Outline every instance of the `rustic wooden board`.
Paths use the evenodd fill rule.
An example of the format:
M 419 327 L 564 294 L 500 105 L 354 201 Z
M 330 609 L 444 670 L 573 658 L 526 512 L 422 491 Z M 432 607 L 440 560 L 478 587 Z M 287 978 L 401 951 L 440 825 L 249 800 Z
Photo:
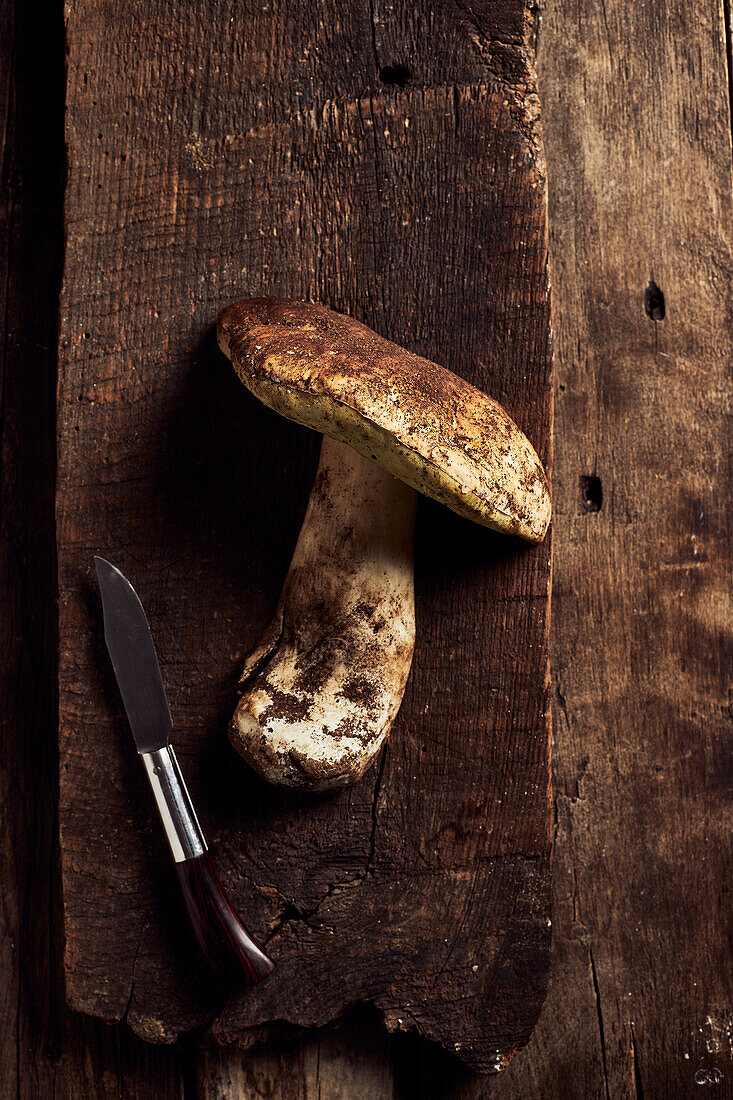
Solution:
M 62 11 L 53 3 L 17 5 L 0 1 L 0 141 L 3 169 L 0 185 L 0 586 L 0 724 L 3 745 L 0 784 L 0 1088 L 1 1100 L 107 1100 L 124 1095 L 127 1100 L 181 1100 L 184 1082 L 178 1050 L 147 1045 L 125 1029 L 73 1014 L 65 1005 L 62 967 L 63 937 L 57 827 L 56 559 L 53 516 L 56 437 L 55 412 L 56 349 L 62 250 L 64 52 Z
M 138 1035 L 162 1042 L 203 1024 L 220 1041 L 248 1044 L 270 1028 L 321 1025 L 358 1000 L 375 1004 L 391 1029 L 415 1030 L 448 1046 L 476 1068 L 500 1068 L 529 1035 L 544 997 L 549 957 L 549 545 L 534 551 L 471 526 L 427 501 L 420 511 L 417 538 L 418 645 L 406 701 L 382 761 L 359 785 L 332 798 L 298 798 L 262 785 L 233 754 L 224 736 L 242 658 L 271 614 L 297 533 L 315 463 L 317 440 L 262 409 L 244 393 L 214 348 L 211 325 L 221 306 L 238 297 L 263 292 L 315 299 L 359 317 L 388 337 L 449 366 L 502 401 L 549 462 L 552 393 L 544 179 L 527 11 L 518 1 L 484 11 L 324 4 L 263 11 L 217 0 L 191 8 L 160 0 L 115 11 L 86 1 L 68 4 L 66 257 L 60 342 L 57 506 L 60 601 L 61 828 L 68 998 L 74 1007 L 112 1021 L 125 1017 Z M 279 964 L 277 975 L 255 991 L 226 993 L 199 969 L 179 916 L 173 877 L 108 668 L 91 568 L 93 552 L 102 551 L 131 576 L 148 611 L 169 692 L 182 763 L 228 888 Z
M 677 257 L 694 294 L 693 310 L 707 336 L 687 346 L 691 370 L 708 371 L 712 355 L 723 380 L 730 351 L 726 314 L 705 291 L 706 242 L 725 240 L 730 208 L 724 11 L 711 8 L 709 19 L 659 3 L 633 9 L 625 2 L 600 7 L 557 0 L 543 20 L 539 54 L 550 181 L 551 254 L 561 402 L 555 462 L 556 507 L 573 521 L 555 548 L 554 653 L 570 652 L 578 675 L 561 685 L 573 722 L 556 724 L 554 766 L 560 808 L 566 807 L 587 743 L 601 761 L 619 729 L 620 716 L 595 704 L 592 719 L 584 720 L 587 692 L 602 696 L 603 678 L 593 679 L 601 660 L 603 619 L 629 583 L 614 554 L 594 552 L 591 572 L 581 525 L 597 523 L 599 516 L 580 511 L 579 481 L 597 437 L 600 404 L 583 413 L 573 390 L 582 376 L 575 351 L 580 335 L 595 352 L 588 392 L 599 386 L 613 330 L 622 339 L 627 315 L 614 312 L 598 330 L 591 324 L 608 253 L 644 254 L 662 227 L 690 217 L 688 185 L 679 186 L 681 162 L 694 189 L 695 233 L 664 241 L 664 250 Z M 54 952 L 60 943 L 58 891 L 47 897 L 55 831 L 54 562 L 51 517 L 56 260 L 61 233 L 59 201 L 63 25 L 55 3 L 18 5 L 0 0 L 0 50 L 9 80 L 0 90 L 5 135 L 0 207 L 0 280 L 11 289 L 0 315 L 3 380 L 2 511 L 5 583 L 2 594 L 4 774 L 1 807 L 3 906 L 1 1096 L 188 1096 L 191 1047 L 149 1047 L 127 1032 L 65 1011 Z M 638 759 L 636 788 L 611 805 L 599 805 L 604 779 L 589 787 L 555 840 L 554 981 L 531 1044 L 491 1086 L 491 1096 L 607 1096 L 602 1065 L 618 1095 L 732 1096 L 733 1073 L 716 1025 L 690 996 L 729 1004 L 719 985 L 729 968 L 709 966 L 728 932 L 714 908 L 700 908 L 716 882 L 730 881 L 727 846 L 706 844 L 705 859 L 668 865 L 664 880 L 647 899 L 655 921 L 686 927 L 690 904 L 695 934 L 656 938 L 652 959 L 648 937 L 607 935 L 607 901 L 597 888 L 627 837 L 615 841 L 621 814 L 653 815 L 641 771 L 659 775 L 660 760 L 652 754 Z M 201 1051 L 198 1096 L 262 1098 L 435 1097 L 465 1100 L 486 1095 L 486 1082 L 467 1083 L 456 1066 L 436 1062 L 435 1051 L 403 1036 L 377 1041 L 375 1020 L 361 1018 L 356 1030 L 326 1029 L 284 1051 Z M 613 927 L 622 927 L 647 860 L 637 852 L 638 864 L 617 859 Z M 612 189 L 605 159 L 577 154 L 589 133 L 602 135 L 594 148 L 618 151 Z M 659 275 L 670 309 L 657 337 L 680 321 L 673 287 Z M 647 198 L 665 173 L 671 174 L 655 225 Z M 587 943 L 594 947 L 605 1039 L 603 1048 Z M 582 218 L 606 229 L 574 241 L 569 229 Z M 653 505 L 655 480 L 636 489 L 642 513 Z M 725 1075 L 715 1088 L 703 1089 L 693 1079 L 716 1068 Z M 634 455 L 614 448 L 615 481 L 620 479 Z M 632 270 L 621 284 L 637 304 L 640 288 Z M 650 375 L 651 392 L 668 385 L 663 371 Z M 606 861 L 587 858 L 602 837 Z M 655 429 L 652 448 L 664 449 L 664 429 Z M 671 744 L 669 769 L 685 766 Z M 642 991 L 628 999 L 630 970 Z M 625 78 L 618 81 L 614 59 L 624 56 Z M 695 1045 L 681 1050 L 679 1033 L 690 1033 Z M 691 108 L 693 99 L 710 105 L 704 117 Z M 719 722 L 710 735 L 720 745 L 726 729 Z M 602 607 L 594 596 L 601 580 L 606 594 Z M 393 1093 L 386 1069 L 397 1061 Z M 699 68 L 693 79 L 685 69 L 695 57 Z M 684 414 L 669 409 L 665 426 Z M 716 489 L 729 500 L 730 488 L 720 481 Z M 632 1020 L 639 1075 L 635 1077 Z
M 726 66 L 726 5 L 691 6 L 682 0 L 655 0 L 648 4 L 584 1 L 550 6 L 540 34 L 540 78 L 547 142 L 557 363 L 554 585 L 552 643 L 556 836 L 553 980 L 536 1037 L 500 1083 L 501 1098 L 554 1095 L 570 1098 L 733 1097 L 733 977 L 730 948 L 733 870 L 731 847 L 733 611 L 731 595 L 733 508 L 733 384 L 731 118 Z

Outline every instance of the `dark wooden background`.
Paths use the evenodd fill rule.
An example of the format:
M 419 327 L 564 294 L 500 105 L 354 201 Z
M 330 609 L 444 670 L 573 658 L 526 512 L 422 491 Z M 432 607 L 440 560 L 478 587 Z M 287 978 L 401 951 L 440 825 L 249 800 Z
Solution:
M 194 1036 L 171 1048 L 148 1047 L 128 1032 L 73 1015 L 64 1006 L 56 816 L 55 575 L 53 516 L 55 352 L 62 238 L 63 140 L 63 19 L 59 4 L 0 3 L 0 107 L 4 140 L 0 232 L 2 358 L 0 544 L 2 767 L 0 771 L 0 1096 L 392 1098 L 733 1096 L 733 998 L 730 935 L 731 516 L 731 146 L 726 7 L 655 1 L 550 0 L 541 20 L 538 51 L 548 167 L 556 342 L 555 545 L 553 644 L 555 815 L 555 959 L 550 994 L 533 1040 L 502 1076 L 477 1080 L 435 1050 L 408 1038 L 389 1039 L 367 1015 L 288 1047 L 246 1056 L 199 1048 Z

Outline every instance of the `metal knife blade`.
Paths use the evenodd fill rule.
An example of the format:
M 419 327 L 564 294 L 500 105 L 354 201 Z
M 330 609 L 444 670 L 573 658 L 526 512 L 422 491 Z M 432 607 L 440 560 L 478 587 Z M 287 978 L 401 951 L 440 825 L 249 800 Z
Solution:
M 168 743 L 172 727 L 171 716 L 152 637 L 144 610 L 135 590 L 119 569 L 101 557 L 94 557 L 102 600 L 104 621 L 104 635 L 138 753 L 150 753 L 164 748 Z

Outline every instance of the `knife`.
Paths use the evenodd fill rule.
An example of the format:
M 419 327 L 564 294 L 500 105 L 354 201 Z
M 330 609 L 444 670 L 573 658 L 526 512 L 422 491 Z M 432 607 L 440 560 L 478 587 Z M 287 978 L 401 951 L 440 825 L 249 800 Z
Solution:
M 272 972 L 274 965 L 254 938 L 245 929 L 234 910 L 219 879 L 169 739 L 172 729 L 172 720 L 150 629 L 141 603 L 133 587 L 120 570 L 101 557 L 94 558 L 102 600 L 105 639 L 130 726 L 151 787 L 173 856 L 184 900 L 195 936 L 206 959 L 215 972 L 253 986 Z

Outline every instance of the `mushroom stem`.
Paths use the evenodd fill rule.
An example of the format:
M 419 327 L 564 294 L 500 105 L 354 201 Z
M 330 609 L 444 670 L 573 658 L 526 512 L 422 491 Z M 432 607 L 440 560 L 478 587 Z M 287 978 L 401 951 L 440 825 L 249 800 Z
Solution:
M 411 663 L 415 636 L 413 569 L 414 522 L 416 493 L 410 488 L 344 444 L 326 437 L 305 518 L 274 618 L 246 662 L 242 678 L 244 692 L 229 729 L 232 743 L 250 764 L 268 780 L 288 786 L 322 791 L 352 782 L 367 769 L 387 735 L 401 703 Z

